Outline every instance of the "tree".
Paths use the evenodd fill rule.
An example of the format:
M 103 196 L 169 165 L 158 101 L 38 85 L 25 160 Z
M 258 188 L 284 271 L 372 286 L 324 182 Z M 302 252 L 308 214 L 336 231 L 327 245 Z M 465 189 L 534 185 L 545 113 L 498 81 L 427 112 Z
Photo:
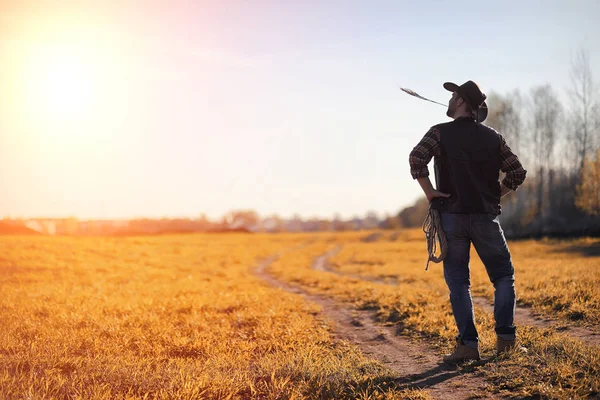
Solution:
M 572 87 L 569 91 L 570 103 L 570 118 L 573 129 L 570 134 L 571 142 L 575 149 L 576 158 L 575 165 L 578 170 L 582 169 L 587 156 L 594 147 L 595 131 L 600 124 L 599 118 L 597 113 L 600 108 L 598 97 L 598 89 L 596 84 L 593 79 L 588 52 L 584 49 L 580 49 L 577 53 L 571 65 L 570 75 Z M 582 176 L 581 172 L 578 176 Z
M 421 197 L 411 206 L 405 208 L 398 213 L 397 218 L 401 226 L 406 228 L 413 227 L 418 227 L 422 225 L 428 213 L 429 209 L 429 203 L 425 197 Z
M 489 109 L 490 111 L 485 123 L 497 130 L 506 140 L 515 153 L 520 154 L 523 138 L 522 139 L 523 124 L 521 112 L 523 102 L 519 90 L 517 89 L 504 96 L 492 92 L 488 98 Z
M 578 208 L 588 214 L 595 215 L 600 215 L 600 149 L 596 150 L 595 159 L 592 158 L 585 160 L 581 172 L 580 181 L 577 187 L 577 191 L 576 204 Z
M 517 155 L 527 170 L 529 168 L 525 165 L 530 157 L 525 152 L 525 148 L 524 122 L 522 113 L 523 107 L 523 100 L 518 88 L 504 95 L 500 95 L 491 91 L 487 101 L 489 109 L 489 113 L 485 123 L 496 130 L 503 136 L 513 152 Z M 502 219 L 505 229 L 511 232 L 517 232 L 521 227 L 525 216 L 531 207 L 529 181 L 515 193 L 502 199 Z M 502 180 L 503 176 L 499 178 Z
M 533 159 L 537 174 L 536 178 L 537 182 L 537 216 L 542 215 L 545 206 L 549 206 L 544 202 L 547 192 L 553 188 L 554 180 L 554 149 L 557 139 L 558 126 L 562 113 L 562 106 L 550 85 L 546 84 L 541 86 L 534 87 L 531 92 L 532 108 L 532 120 L 531 139 Z M 552 195 L 547 198 L 553 199 Z M 548 205 L 552 208 L 552 204 Z

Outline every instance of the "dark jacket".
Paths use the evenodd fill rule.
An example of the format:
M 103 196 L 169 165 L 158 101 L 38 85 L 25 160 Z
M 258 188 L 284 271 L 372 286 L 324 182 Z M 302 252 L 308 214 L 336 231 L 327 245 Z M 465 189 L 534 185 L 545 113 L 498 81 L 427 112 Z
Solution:
M 445 193 L 449 193 L 451 197 L 441 202 L 440 208 L 445 211 L 457 213 L 500 213 L 500 195 L 499 172 L 501 168 L 501 139 L 496 131 L 469 118 L 460 118 L 451 122 L 435 125 L 440 133 L 440 154 L 434 157 L 435 176 L 438 190 Z

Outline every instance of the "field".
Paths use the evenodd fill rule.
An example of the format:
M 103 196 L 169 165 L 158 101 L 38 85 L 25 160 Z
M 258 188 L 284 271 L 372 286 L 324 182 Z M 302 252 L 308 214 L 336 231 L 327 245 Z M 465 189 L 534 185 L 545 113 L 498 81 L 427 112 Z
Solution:
M 116 238 L 4 237 L 0 244 L 0 393 L 1 399 L 168 399 L 276 399 L 355 398 L 359 399 L 504 398 L 597 398 L 600 394 L 600 239 L 522 241 L 509 243 L 515 264 L 519 314 L 518 333 L 523 349 L 501 357 L 494 356 L 493 320 L 489 305 L 493 298 L 493 289 L 475 252 L 472 256 L 472 281 L 483 360 L 456 367 L 439 366 L 442 354 L 450 349 L 456 332 L 440 264 L 424 271 L 426 255 L 423 233 L 418 230 L 397 231 L 300 234 L 206 234 Z

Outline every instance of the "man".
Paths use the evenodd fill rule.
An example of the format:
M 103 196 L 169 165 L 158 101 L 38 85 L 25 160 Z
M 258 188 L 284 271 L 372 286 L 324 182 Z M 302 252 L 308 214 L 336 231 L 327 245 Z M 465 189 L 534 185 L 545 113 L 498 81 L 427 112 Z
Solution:
M 514 270 L 509 250 L 498 219 L 500 212 L 500 198 L 517 189 L 524 181 L 526 172 L 501 135 L 490 127 L 481 124 L 487 115 L 486 96 L 472 80 L 460 85 L 448 82 L 442 86 L 453 93 L 448 105 L 447 114 L 453 121 L 433 126 L 411 153 L 409 161 L 413 178 L 417 179 L 431 205 L 440 211 L 442 226 L 447 239 L 448 249 L 443 265 L 445 279 L 449 289 L 452 308 L 458 330 L 457 343 L 453 353 L 444 357 L 444 362 L 457 362 L 480 359 L 477 330 L 475 326 L 472 300 L 470 290 L 470 272 L 469 268 L 470 246 L 472 242 L 495 288 L 494 316 L 496 323 L 497 351 L 500 355 L 516 346 L 516 328 L 514 324 L 515 301 Z M 437 189 L 433 189 L 427 165 L 433 156 Z M 506 174 L 501 184 L 498 179 L 500 169 Z

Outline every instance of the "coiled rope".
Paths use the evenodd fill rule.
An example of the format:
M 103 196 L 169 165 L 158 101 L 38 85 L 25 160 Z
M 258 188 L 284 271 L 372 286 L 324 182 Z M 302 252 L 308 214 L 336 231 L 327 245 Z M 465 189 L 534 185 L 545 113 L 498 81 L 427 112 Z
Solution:
M 438 210 L 434 209 L 430 206 L 429 211 L 425 219 L 422 227 L 425 234 L 427 242 L 428 258 L 425 271 L 428 271 L 429 264 L 432 260 L 435 264 L 443 261 L 447 254 L 448 248 L 446 237 L 442 227 L 440 214 Z M 436 254 L 439 241 L 440 255 L 436 256 Z

